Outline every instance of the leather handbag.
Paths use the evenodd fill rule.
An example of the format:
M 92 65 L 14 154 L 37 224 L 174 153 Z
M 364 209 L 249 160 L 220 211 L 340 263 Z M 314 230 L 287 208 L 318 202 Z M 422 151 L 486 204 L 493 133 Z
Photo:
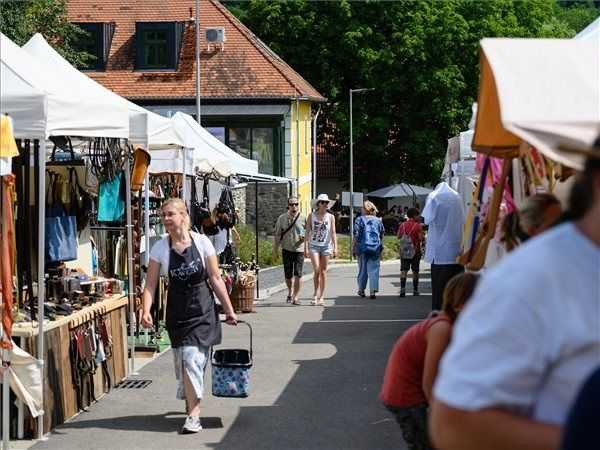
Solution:
M 136 192 L 140 190 L 144 183 L 144 179 L 150 163 L 151 161 L 151 157 L 149 153 L 141 147 L 136 147 L 134 154 L 134 159 L 132 172 L 131 179 L 131 188 L 132 192 Z
M 124 216 L 125 210 L 123 172 L 119 172 L 114 178 L 101 182 L 99 188 L 98 213 L 97 221 L 101 222 L 113 222 L 122 220 Z
M 47 201 L 45 227 L 45 250 L 47 262 L 58 262 L 69 261 L 77 259 L 77 249 L 78 247 L 76 217 L 68 214 L 65 207 L 61 202 L 49 202 L 47 194 Z M 53 197 L 56 180 L 56 175 L 49 188 L 49 195 Z

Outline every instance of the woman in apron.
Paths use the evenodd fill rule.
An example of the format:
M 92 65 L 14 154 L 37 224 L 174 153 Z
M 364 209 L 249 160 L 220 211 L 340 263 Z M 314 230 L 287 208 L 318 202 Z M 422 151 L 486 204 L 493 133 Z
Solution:
M 147 327 L 153 327 L 153 322 L 150 310 L 160 274 L 168 275 L 168 288 L 166 314 L 166 326 L 173 350 L 175 370 L 177 382 L 177 398 L 186 400 L 187 417 L 182 429 L 182 433 L 195 433 L 202 429 L 200 418 L 200 404 L 203 394 L 204 371 L 207 361 L 210 347 L 221 342 L 221 331 L 219 317 L 213 294 L 220 300 L 228 324 L 235 325 L 237 320 L 220 273 L 214 248 L 206 236 L 190 231 L 190 219 L 184 202 L 177 198 L 171 198 L 164 203 L 161 209 L 162 220 L 168 234 L 154 245 L 151 251 L 143 297 L 143 307 L 142 324 Z

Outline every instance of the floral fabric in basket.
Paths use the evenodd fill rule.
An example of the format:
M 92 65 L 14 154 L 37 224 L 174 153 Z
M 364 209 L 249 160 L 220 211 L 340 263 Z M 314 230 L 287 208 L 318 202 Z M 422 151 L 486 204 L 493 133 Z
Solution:
M 230 367 L 221 367 L 212 365 L 212 392 L 214 396 L 225 397 L 246 397 L 249 395 L 250 379 L 250 368 Z

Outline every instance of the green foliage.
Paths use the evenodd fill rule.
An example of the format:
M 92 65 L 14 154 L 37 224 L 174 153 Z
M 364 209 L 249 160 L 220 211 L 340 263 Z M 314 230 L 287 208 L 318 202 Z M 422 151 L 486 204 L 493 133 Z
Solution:
M 399 240 L 394 236 L 384 236 L 384 248 L 382 260 L 389 260 L 398 259 L 399 255 Z M 344 260 L 350 260 L 350 242 L 348 236 L 338 236 L 338 252 L 337 259 Z
M 245 225 L 238 225 L 236 228 L 240 235 L 240 245 L 237 252 L 238 255 L 243 262 L 249 262 L 256 253 L 255 240 L 255 234 L 252 229 L 252 228 Z M 282 264 L 281 257 L 279 254 L 276 259 L 273 259 L 273 243 L 272 239 L 259 239 L 259 245 L 258 258 L 259 266 L 262 268 L 275 265 Z
M 74 65 L 84 65 L 96 57 L 76 49 L 76 42 L 85 37 L 87 33 L 68 21 L 66 0 L 33 0 L 29 1 L 13 0 L 0 0 L 0 31 L 20 46 L 24 44 L 36 33 L 41 33 L 46 40 L 50 42 L 59 53 Z
M 249 28 L 328 99 L 322 110 L 319 133 L 328 151 L 341 155 L 340 163 L 346 168 L 349 143 L 349 89 L 375 87 L 376 91 L 355 95 L 353 101 L 353 119 L 356 190 L 370 189 L 396 181 L 419 183 L 435 182 L 440 175 L 448 138 L 467 128 L 471 113 L 471 104 L 476 100 L 478 85 L 479 40 L 486 37 L 572 37 L 600 14 L 593 2 L 557 2 L 553 0 L 421 0 L 369 1 L 249 0 L 251 1 L 223 1 Z

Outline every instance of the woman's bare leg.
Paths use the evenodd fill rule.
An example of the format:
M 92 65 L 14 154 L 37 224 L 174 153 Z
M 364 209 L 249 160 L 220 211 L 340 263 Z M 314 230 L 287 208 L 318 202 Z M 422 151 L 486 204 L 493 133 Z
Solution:
M 325 293 L 327 274 L 327 269 L 329 260 L 329 256 L 321 255 L 320 254 L 319 261 L 320 285 L 320 292 L 319 301 L 322 303 L 324 299 Z
M 186 399 L 187 415 L 196 417 L 200 415 L 200 405 L 201 401 L 197 396 L 194 388 L 184 367 L 183 372 L 184 390 Z
M 319 256 L 317 253 L 309 252 L 310 258 L 313 268 L 313 278 L 314 290 L 313 297 L 316 301 L 318 297 L 318 291 L 320 283 L 320 271 Z

